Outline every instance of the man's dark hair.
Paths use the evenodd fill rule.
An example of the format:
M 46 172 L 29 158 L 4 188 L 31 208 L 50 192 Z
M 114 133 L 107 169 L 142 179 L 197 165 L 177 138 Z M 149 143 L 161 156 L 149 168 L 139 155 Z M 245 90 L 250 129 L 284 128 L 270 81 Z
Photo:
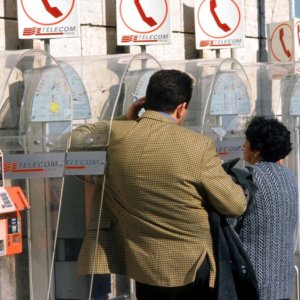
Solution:
M 250 150 L 259 150 L 263 161 L 275 162 L 280 160 L 287 156 L 291 152 L 292 148 L 292 144 L 290 140 L 290 131 L 280 122 L 276 119 L 268 119 L 264 117 L 254 117 L 249 123 L 245 132 L 246 138 L 250 145 Z
M 188 104 L 190 100 L 192 95 L 193 85 L 193 79 L 186 73 L 182 72 L 178 70 L 161 70 L 156 72 L 151 76 L 146 92 L 146 98 L 145 109 L 150 110 L 161 111 L 166 113 L 170 113 L 174 112 L 177 106 L 185 102 Z

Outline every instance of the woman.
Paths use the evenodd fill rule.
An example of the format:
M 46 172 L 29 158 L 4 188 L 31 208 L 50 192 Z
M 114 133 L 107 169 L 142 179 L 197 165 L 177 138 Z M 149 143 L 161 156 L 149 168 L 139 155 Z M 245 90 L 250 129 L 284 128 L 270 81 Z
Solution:
M 260 300 L 267 300 L 290 299 L 293 287 L 294 265 L 294 234 L 297 220 L 298 204 L 297 190 L 295 180 L 291 171 L 277 162 L 289 154 L 292 148 L 290 137 L 290 133 L 284 125 L 275 119 L 267 119 L 263 117 L 255 117 L 249 123 L 245 133 L 246 137 L 246 141 L 244 145 L 244 160 L 253 166 L 253 175 L 254 181 L 258 188 L 253 201 L 249 204 L 240 233 L 241 240 L 244 245 L 256 272 L 260 293 Z

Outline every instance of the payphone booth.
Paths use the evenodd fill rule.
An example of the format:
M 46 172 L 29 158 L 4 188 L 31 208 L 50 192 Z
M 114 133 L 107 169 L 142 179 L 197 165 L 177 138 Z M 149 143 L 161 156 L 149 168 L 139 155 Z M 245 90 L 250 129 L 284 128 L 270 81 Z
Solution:
M 300 63 L 294 63 L 293 65 L 289 65 L 289 72 L 285 73 L 281 81 L 280 105 L 281 109 L 281 117 L 282 121 L 287 127 L 291 133 L 292 146 L 293 148 L 291 153 L 284 159 L 283 163 L 294 172 L 299 192 L 300 188 L 300 121 Z M 295 250 L 296 262 L 299 269 L 300 258 L 300 241 L 299 237 L 300 233 L 300 229 L 299 220 L 298 221 L 298 229 L 295 235 Z M 299 199 L 298 206 L 298 215 L 300 215 L 300 195 L 298 195 Z M 299 297 L 299 281 L 298 283 L 298 299 Z M 299 274 L 298 276 L 298 282 L 299 280 Z
M 85 233 L 85 227 L 91 213 L 90 206 L 95 188 L 95 178 L 68 176 L 65 179 L 65 194 L 63 198 L 62 213 L 61 219 L 63 224 L 58 233 L 58 259 L 55 264 L 57 272 L 56 279 L 56 294 L 58 299 L 91 299 L 95 294 L 99 295 L 96 290 L 100 286 L 102 290 L 108 290 L 110 299 L 134 299 L 134 282 L 128 278 L 114 274 L 108 277 L 93 274 L 89 277 L 79 278 L 76 274 L 76 260 L 79 249 L 77 245 L 81 243 Z M 73 119 L 73 128 L 88 123 L 93 123 L 100 120 L 110 120 L 124 113 L 129 104 L 139 97 L 144 97 L 149 78 L 153 73 L 161 68 L 160 63 L 152 56 L 146 53 L 142 53 L 135 55 L 118 55 L 103 57 L 58 58 L 59 63 L 63 62 L 75 70 L 82 80 L 88 95 L 91 108 L 91 117 L 85 121 Z M 90 137 L 82 147 L 86 149 L 93 146 L 95 137 Z M 80 194 L 85 203 L 74 203 L 74 199 Z M 108 145 L 108 140 L 101 143 L 100 148 L 105 151 Z M 102 212 L 99 211 L 100 222 Z M 74 210 L 68 210 L 71 205 Z M 91 175 L 87 171 L 84 175 Z M 81 182 L 83 190 L 79 188 Z M 82 216 L 82 211 L 86 212 Z
M 83 124 L 91 123 L 101 120 L 110 120 L 114 117 L 123 113 L 127 104 L 144 93 L 146 82 L 154 71 L 162 68 L 157 60 L 148 54 L 103 56 L 53 59 L 47 52 L 36 50 L 8 52 L 0 54 L 0 60 L 2 73 L 0 74 L 1 146 L 4 156 L 5 175 L 7 184 L 20 186 L 29 200 L 30 209 L 23 218 L 24 250 L 20 256 L 0 257 L 4 272 L 0 274 L 2 296 L 6 299 L 92 299 L 94 276 L 78 276 L 76 270 L 76 261 L 90 213 L 90 204 L 95 187 L 95 176 L 105 177 L 106 154 L 109 138 L 102 139 L 98 149 L 93 148 L 93 136 L 73 152 L 69 152 L 71 133 L 72 129 Z M 127 299 L 134 294 L 132 282 L 117 275 L 113 275 L 109 282 L 110 299 Z M 11 261 L 16 267 L 11 271 Z M 100 221 L 102 211 L 98 211 Z
M 300 63 L 287 62 L 285 63 L 267 63 L 243 64 L 243 67 L 247 74 L 251 85 L 254 110 L 255 115 L 263 116 L 269 118 L 277 118 L 285 124 L 291 133 L 291 138 L 293 145 L 293 150 L 287 157 L 280 162 L 292 170 L 296 178 L 298 190 L 300 186 L 299 175 L 299 124 L 297 108 L 297 101 L 299 101 L 299 83 L 297 83 L 299 79 Z M 298 229 L 295 233 L 295 282 L 293 294 L 291 299 L 299 299 L 299 276 L 298 272 L 299 262 L 299 224 Z
M 267 116 L 275 117 L 282 121 L 289 130 L 291 134 L 291 139 L 293 148 L 290 154 L 284 159 L 280 163 L 286 166 L 293 171 L 299 192 L 300 188 L 300 135 L 299 137 L 300 115 L 300 64 L 296 62 L 287 62 L 285 63 L 280 63 L 264 64 L 260 65 L 258 69 L 260 74 L 267 74 L 269 83 L 265 85 L 265 94 L 269 94 L 272 101 L 271 115 L 265 114 Z M 299 220 L 294 236 L 295 250 L 294 248 L 295 260 L 295 278 L 294 289 L 292 299 L 299 299 L 300 293 L 299 286 L 300 244 L 299 236 L 300 234 Z M 299 213 L 299 203 L 298 205 L 298 215 Z M 298 194 L 299 202 L 300 202 L 300 198 Z
M 251 88 L 248 76 L 243 67 L 238 61 L 232 58 L 228 58 L 210 61 L 198 60 L 174 63 L 172 62 L 162 63 L 165 68 L 179 68 L 191 74 L 195 79 L 195 86 L 187 117 L 185 121 L 184 126 L 188 127 L 198 132 L 212 137 L 216 142 L 217 150 L 223 160 L 226 160 L 238 157 L 242 159 L 242 147 L 245 138 L 243 132 L 245 124 L 249 117 L 254 114 L 255 107 L 251 98 Z
M 277 111 L 277 115 L 281 118 L 283 123 L 287 126 L 291 133 L 291 137 L 293 145 L 293 149 L 291 154 L 286 158 L 284 162 L 289 168 L 293 170 L 299 187 L 300 185 L 300 171 L 299 140 L 300 112 L 300 64 L 298 64 L 298 71 L 296 65 L 289 68 L 283 75 L 281 81 L 281 89 L 280 96 L 278 102 L 279 102 Z
M 251 88 L 248 76 L 240 63 L 236 59 L 229 58 L 221 61 L 217 68 L 210 84 L 207 90 L 208 94 L 205 98 L 205 102 L 202 109 L 201 129 L 204 134 L 215 137 L 217 150 L 223 161 L 238 157 L 242 160 L 242 147 L 245 140 L 244 133 L 243 134 L 246 121 L 254 114 L 254 107 L 251 101 Z
M 163 69 L 176 69 L 189 73 L 194 80 L 194 89 L 187 116 L 183 125 L 197 132 L 209 135 L 217 141 L 218 151 L 224 160 L 237 157 L 241 157 L 242 144 L 244 140 L 243 128 L 248 118 L 254 114 L 255 107 L 253 101 L 251 101 L 251 91 L 250 82 L 246 72 L 241 64 L 237 60 L 230 58 L 225 59 L 207 60 L 165 61 L 160 62 Z M 152 74 L 151 70 L 142 75 L 139 80 L 139 84 L 134 83 L 138 90 L 131 93 L 133 95 L 137 94 L 139 97 L 127 98 L 124 103 L 125 108 L 136 99 L 144 95 L 149 78 Z M 133 81 L 138 82 L 132 75 L 131 78 Z
M 293 144 L 293 152 L 281 162 L 294 171 L 299 189 L 300 185 L 299 178 L 300 171 L 299 158 L 299 124 L 300 74 L 300 63 L 269 63 L 241 64 L 233 58 L 209 61 L 198 60 L 182 62 L 161 62 L 164 68 L 176 68 L 188 72 L 195 77 L 196 84 L 190 105 L 188 115 L 184 125 L 196 131 L 211 136 L 216 142 L 217 150 L 223 160 L 239 157 L 240 161 L 237 167 L 243 167 L 242 146 L 245 140 L 244 130 L 246 123 L 251 117 L 258 115 L 269 117 L 276 117 L 283 121 L 290 130 Z M 296 262 L 295 275 L 295 289 L 292 299 L 299 299 L 299 281 L 298 268 L 300 264 L 299 257 L 299 228 L 294 239 L 298 241 L 295 251 Z
M 72 93 L 67 79 L 62 69 L 52 57 L 43 51 L 35 50 L 7 52 L 1 54 L 0 62 L 2 63 L 1 70 L 2 74 L 0 106 L 1 149 L 3 153 L 6 186 L 18 186 L 22 188 L 30 204 L 30 208 L 22 218 L 24 245 L 23 254 L 19 257 L 1 257 L 4 266 L 12 278 L 8 281 L 4 274 L 1 280 L 2 296 L 7 299 L 16 299 L 23 297 L 27 299 L 49 299 L 54 292 L 52 286 L 53 260 L 56 241 L 56 231 L 59 221 L 59 216 L 63 187 L 63 178 L 66 152 L 69 146 L 72 126 Z M 14 262 L 15 266 L 13 270 L 9 267 L 9 263 Z

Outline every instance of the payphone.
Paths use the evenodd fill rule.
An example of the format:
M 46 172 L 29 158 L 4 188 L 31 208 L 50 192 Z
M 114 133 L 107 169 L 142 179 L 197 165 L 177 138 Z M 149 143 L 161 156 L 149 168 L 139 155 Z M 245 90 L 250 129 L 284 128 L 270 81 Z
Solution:
M 54 299 L 53 263 L 56 245 L 56 236 L 60 218 L 60 211 L 64 181 L 62 171 L 64 164 L 64 155 L 69 146 L 72 120 L 72 100 L 70 86 L 63 71 L 56 61 L 46 54 L 29 53 L 17 62 L 17 69 L 21 63 L 24 87 L 20 110 L 19 125 L 19 140 L 25 153 L 33 155 L 32 168 L 37 164 L 36 158 L 40 156 L 38 164 L 41 168 L 50 165 L 50 169 L 54 170 L 58 167 L 55 174 L 49 178 L 42 174 L 36 178 L 25 179 L 27 192 L 30 196 L 31 210 L 28 216 L 28 237 L 30 241 L 29 247 L 30 293 L 32 298 Z M 51 153 L 58 157 L 49 164 Z M 33 61 L 32 65 L 27 63 L 28 59 Z M 23 67 L 26 62 L 27 68 Z M 60 139 L 63 134 L 64 139 Z
M 129 105 L 130 105 L 136 100 L 140 98 L 145 96 L 148 83 L 151 75 L 162 68 L 160 63 L 152 56 L 146 53 L 141 53 L 134 56 L 129 60 L 121 78 L 121 82 L 120 86 L 117 100 L 111 112 L 112 117 L 125 113 Z M 114 296 L 118 297 L 115 299 L 128 299 L 128 297 L 133 300 L 135 299 L 135 285 L 134 281 L 122 276 L 116 275 L 112 279 L 116 286 Z M 144 110 L 140 110 L 140 114 L 142 114 Z
M 37 50 L 18 51 L 4 54 L 4 60 L 3 72 L 7 72 L 6 82 L 2 82 L 1 107 L 1 145 L 5 160 L 4 164 L 6 177 L 10 184 L 23 187 L 15 193 L 21 197 L 23 189 L 31 209 L 27 211 L 25 226 L 26 231 L 24 243 L 25 251 L 23 258 L 23 264 L 28 261 L 28 267 L 19 271 L 19 274 L 15 274 L 15 286 L 12 286 L 10 296 L 14 293 L 16 300 L 21 288 L 23 296 L 28 299 L 53 299 L 52 262 L 54 254 L 56 229 L 59 222 L 59 212 L 63 187 L 63 178 L 65 155 L 70 139 L 72 115 L 72 96 L 69 84 L 63 70 L 53 58 L 45 52 Z M 21 227 L 18 217 L 7 221 L 10 226 L 10 230 L 18 231 Z M 14 203 L 15 207 L 26 207 L 25 202 L 20 200 L 20 204 Z M 64 138 L 60 139 L 63 133 Z
M 242 146 L 245 140 L 243 132 L 246 121 L 253 113 L 254 109 L 251 100 L 251 86 L 247 75 L 242 65 L 234 59 L 229 58 L 221 61 L 216 71 L 208 88 L 208 93 L 202 110 L 201 127 L 201 132 L 212 137 L 216 140 L 217 150 L 223 160 L 226 160 L 238 157 L 242 159 Z
M 299 124 L 297 124 L 297 105 L 296 103 L 299 96 L 299 84 L 297 83 L 299 75 L 299 63 L 284 62 L 286 63 L 270 63 L 242 64 L 250 80 L 252 89 L 255 108 L 255 114 L 263 116 L 267 118 L 276 118 L 283 122 L 291 132 L 291 138 L 293 145 L 293 150 L 281 163 L 289 167 L 294 172 L 299 188 L 299 176 L 297 175 L 299 168 L 298 154 L 299 150 L 298 142 L 299 138 Z M 299 246 L 296 242 L 298 239 L 299 232 L 295 232 L 295 260 L 296 264 L 295 269 L 295 289 L 294 294 L 290 299 L 299 299 L 299 278 L 297 264 L 299 267 Z
M 138 99 L 146 95 L 146 89 L 151 75 L 162 68 L 160 63 L 152 56 L 146 53 L 142 53 L 133 57 L 129 63 L 123 75 L 122 82 L 123 84 L 121 97 L 122 101 L 122 112 L 125 113 L 128 106 Z M 143 109 L 140 113 L 143 113 Z
M 287 127 L 291 133 L 291 137 L 293 148 L 291 153 L 284 159 L 283 163 L 294 172 L 294 173 L 298 188 L 299 190 L 300 184 L 300 134 L 299 130 L 300 126 L 300 75 L 294 68 L 294 72 L 285 75 L 282 80 L 282 85 L 280 101 L 281 103 L 281 117 L 282 121 Z M 299 222 L 298 220 L 298 229 L 295 235 L 296 247 L 295 251 L 296 257 L 300 257 L 300 244 L 299 235 L 300 231 Z M 300 195 L 299 197 L 299 203 L 300 201 Z
M 23 248 L 22 233 L 22 219 L 21 212 L 26 209 L 29 209 L 29 204 L 22 190 L 19 186 L 4 187 L 4 171 L 3 154 L 0 149 L 0 256 L 12 255 L 22 253 Z
M 78 125 L 103 119 L 109 120 L 123 111 L 125 93 L 130 94 L 127 90 L 130 74 L 142 73 L 143 69 L 147 70 L 157 68 L 156 60 L 146 54 L 138 55 L 133 59 L 133 55 L 123 55 L 55 59 L 43 51 L 37 50 L 7 52 L 0 54 L 1 71 L 0 76 L 0 110 L 1 146 L 5 159 L 6 179 L 10 184 L 20 186 L 29 200 L 31 209 L 27 212 L 23 239 L 25 250 L 22 256 L 22 261 L 14 280 L 1 277 L 1 282 L 6 285 L 9 279 L 11 286 L 9 295 L 1 295 L 8 300 L 17 298 L 17 293 L 28 299 L 91 299 L 92 279 L 79 277 L 76 273 L 76 251 L 79 247 L 85 231 L 83 224 L 89 213 L 89 200 L 85 206 L 80 204 L 78 199 L 92 192 L 86 186 L 91 184 L 82 185 L 78 176 L 93 175 L 105 176 L 106 149 L 109 140 L 102 140 L 102 151 L 96 152 L 90 149 L 88 139 L 83 146 L 90 151 L 86 153 L 80 152 L 68 152 L 71 130 Z M 111 297 L 120 296 L 130 293 L 130 283 L 120 280 L 116 275 L 112 281 L 112 290 Z M 11 218 L 8 222 L 14 239 L 21 224 L 17 218 Z M 4 264 L 8 260 L 4 257 L 0 257 Z M 14 269 L 7 273 L 13 275 Z M 3 252 L 9 248 L 3 246 Z M 84 211 L 86 207 L 87 213 L 86 217 Z M 1 237 L 6 237 L 1 231 Z M 63 175 L 76 175 L 66 177 Z
M 21 188 L 17 186 L 12 187 L 0 187 L 0 256 L 12 255 L 22 253 L 23 249 L 22 232 L 22 219 L 21 212 L 26 209 L 29 209 L 29 204 Z
M 149 80 L 152 74 L 153 74 L 159 69 L 152 69 L 154 70 L 149 70 L 144 72 L 141 74 L 135 74 L 128 79 L 126 83 L 127 87 L 127 89 L 125 95 L 125 99 L 124 103 L 123 108 L 124 111 L 131 103 L 145 96 L 146 95 L 146 91 Z M 139 114 L 142 114 L 144 111 L 144 109 L 142 109 Z
M 244 142 L 244 136 L 243 132 L 246 121 L 255 113 L 255 106 L 252 99 L 252 93 L 249 78 L 243 66 L 236 60 L 231 58 L 211 61 L 198 60 L 182 61 L 169 61 L 161 62 L 161 67 L 170 69 L 173 68 L 188 72 L 194 79 L 195 85 L 187 116 L 183 125 L 193 130 L 210 136 L 216 140 L 218 152 L 224 160 L 238 157 L 242 158 L 242 146 Z M 150 70 L 142 74 L 138 74 L 137 78 L 131 76 L 127 83 L 128 87 L 125 99 L 125 108 L 133 101 L 145 95 L 146 88 L 150 77 L 156 70 Z M 131 81 L 135 83 L 131 87 Z
M 274 110 L 274 116 L 283 122 L 290 132 L 291 133 L 292 151 L 281 163 L 288 167 L 294 174 L 298 189 L 299 191 L 300 183 L 300 138 L 299 134 L 300 118 L 299 102 L 300 90 L 300 64 L 296 62 L 291 63 L 287 62 L 285 63 L 278 63 L 269 65 L 269 73 L 273 84 L 273 88 L 277 86 L 277 91 L 279 92 L 273 94 Z M 291 299 L 299 299 L 300 294 L 299 279 L 299 266 L 300 262 L 299 255 L 300 244 L 299 235 L 300 234 L 299 219 L 298 221 L 297 228 L 294 234 L 294 241 L 295 247 L 294 251 L 295 257 L 295 288 Z M 298 194 L 298 204 L 300 200 L 299 193 Z M 299 212 L 299 204 L 298 207 L 298 216 Z
M 252 92 L 248 76 L 242 65 L 236 60 L 232 58 L 225 58 L 212 61 L 202 60 L 198 60 L 183 62 L 162 62 L 163 68 L 176 68 L 188 72 L 195 80 L 195 85 L 187 116 L 183 125 L 195 131 L 212 137 L 216 142 L 217 150 L 223 160 L 239 157 L 242 158 L 242 146 L 244 142 L 244 136 L 243 132 L 245 123 L 250 116 L 254 114 L 255 108 L 251 96 Z

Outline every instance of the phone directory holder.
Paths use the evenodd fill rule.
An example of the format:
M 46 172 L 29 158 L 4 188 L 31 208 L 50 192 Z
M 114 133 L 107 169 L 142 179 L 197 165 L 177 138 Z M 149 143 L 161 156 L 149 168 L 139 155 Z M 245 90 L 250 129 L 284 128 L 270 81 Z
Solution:
M 205 104 L 202 111 L 202 123 L 201 127 L 204 133 L 215 136 L 217 146 L 217 150 L 223 160 L 228 160 L 236 157 L 243 158 L 242 147 L 245 138 L 243 132 L 246 122 L 253 112 L 253 108 L 251 105 L 251 90 L 248 77 L 242 65 L 236 59 L 230 59 L 225 59 L 221 62 L 216 71 L 211 82 Z
M 3 256 L 17 254 L 22 252 L 22 222 L 21 211 L 25 210 L 30 208 L 29 204 L 21 188 L 17 186 L 4 187 L 4 180 L 3 155 L 0 149 L 0 164 L 1 168 L 0 193 L 0 256 Z

